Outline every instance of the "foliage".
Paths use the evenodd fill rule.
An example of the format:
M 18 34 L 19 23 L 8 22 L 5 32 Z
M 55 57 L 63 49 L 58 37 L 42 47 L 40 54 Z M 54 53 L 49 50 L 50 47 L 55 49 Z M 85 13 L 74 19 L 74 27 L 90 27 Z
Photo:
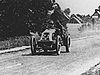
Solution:
M 29 46 L 30 44 L 30 37 L 28 36 L 17 36 L 15 37 L 11 37 L 6 40 L 2 41 L 0 41 L 0 50 L 8 49 L 18 47 L 25 46 Z
M 64 13 L 67 15 L 69 15 L 71 12 L 70 8 L 68 8 L 64 10 Z
M 54 9 L 53 4 L 56 1 L 54 0 L 0 0 L 0 33 L 1 37 L 0 38 L 4 38 L 14 36 L 25 35 L 29 34 L 29 30 L 32 30 L 34 32 L 38 31 L 41 32 L 45 25 L 43 25 L 46 21 L 48 18 L 48 9 L 49 11 Z M 67 24 L 63 22 L 65 21 L 65 18 L 62 12 L 60 11 L 56 11 L 59 13 L 56 15 L 54 15 L 53 20 L 55 17 L 59 18 L 60 22 L 64 24 Z M 57 5 L 60 7 L 58 3 Z M 59 15 L 60 17 L 57 16 Z
M 6 37 L 18 35 L 23 35 L 28 34 L 28 31 L 29 27 L 35 31 L 40 30 L 41 30 L 41 24 L 43 23 L 47 16 L 47 11 L 51 9 L 52 4 L 51 0 L 0 0 L 0 34 L 3 38 Z

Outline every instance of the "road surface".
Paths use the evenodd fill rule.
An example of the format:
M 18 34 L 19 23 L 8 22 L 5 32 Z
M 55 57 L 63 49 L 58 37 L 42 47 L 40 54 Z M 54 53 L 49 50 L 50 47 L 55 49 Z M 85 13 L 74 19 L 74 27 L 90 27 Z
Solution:
M 98 63 L 100 55 L 100 35 L 94 35 L 89 37 L 78 39 L 80 38 L 78 38 L 74 40 L 72 40 L 70 51 L 70 53 L 65 53 L 65 48 L 63 47 L 60 49 L 62 50 L 61 55 L 57 56 L 53 54 L 45 54 L 31 55 L 30 49 L 23 51 L 10 53 L 2 54 L 0 56 L 0 75 L 76 75 L 80 74 L 83 70 L 83 69 L 88 67 L 89 66 L 93 67 L 91 66 L 93 65 L 88 65 L 88 63 L 91 64 L 89 63 L 93 64 Z

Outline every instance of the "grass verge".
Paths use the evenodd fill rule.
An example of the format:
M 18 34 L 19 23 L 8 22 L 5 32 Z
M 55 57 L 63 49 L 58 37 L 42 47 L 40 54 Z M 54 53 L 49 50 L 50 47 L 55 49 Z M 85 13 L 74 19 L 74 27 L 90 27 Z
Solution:
M 25 46 L 29 46 L 30 44 L 30 36 L 15 36 L 17 37 L 13 37 L 6 39 L 8 40 L 0 41 L 0 50 L 3 50 L 17 47 Z
M 87 71 L 86 72 L 81 74 L 82 75 L 100 75 L 100 61 L 99 63 L 92 67 Z

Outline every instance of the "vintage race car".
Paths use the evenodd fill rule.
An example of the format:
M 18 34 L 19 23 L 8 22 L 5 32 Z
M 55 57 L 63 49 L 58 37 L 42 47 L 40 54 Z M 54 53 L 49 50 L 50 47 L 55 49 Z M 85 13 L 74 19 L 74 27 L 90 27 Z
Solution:
M 32 54 L 36 54 L 37 51 L 43 51 L 47 53 L 48 51 L 52 51 L 56 52 L 57 55 L 59 55 L 61 51 L 60 52 L 60 48 L 62 45 L 66 46 L 66 52 L 69 52 L 70 40 L 70 38 L 68 37 L 62 38 L 60 34 L 59 35 L 59 30 L 57 29 L 46 29 L 42 34 L 39 40 L 36 40 L 36 37 L 31 37 L 31 50 Z

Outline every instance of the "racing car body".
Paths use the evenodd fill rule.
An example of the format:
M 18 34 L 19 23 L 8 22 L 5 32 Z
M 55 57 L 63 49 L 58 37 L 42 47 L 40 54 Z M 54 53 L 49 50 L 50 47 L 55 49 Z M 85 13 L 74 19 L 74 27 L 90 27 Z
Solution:
M 57 29 L 46 29 L 42 34 L 39 40 L 36 40 L 36 38 L 37 37 L 31 38 L 31 50 L 32 54 L 34 54 L 38 51 L 44 50 L 44 52 L 47 52 L 52 50 L 53 51 L 57 53 L 57 55 L 59 55 L 61 51 L 60 50 L 61 45 L 65 45 L 67 50 L 65 51 L 68 52 L 69 52 L 69 48 L 68 43 L 69 39 L 66 37 L 65 39 L 60 36 L 60 34 L 58 34 L 59 30 Z M 66 42 L 67 42 L 67 43 L 66 44 Z

